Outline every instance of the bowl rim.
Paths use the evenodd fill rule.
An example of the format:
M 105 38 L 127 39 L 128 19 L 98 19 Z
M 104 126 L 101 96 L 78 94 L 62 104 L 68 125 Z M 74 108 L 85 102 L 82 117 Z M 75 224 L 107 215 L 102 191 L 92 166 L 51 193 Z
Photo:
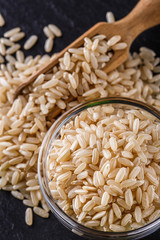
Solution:
M 52 125 L 47 132 L 43 140 L 39 153 L 37 166 L 38 170 L 38 178 L 41 190 L 45 200 L 49 206 L 56 216 L 58 215 L 64 221 L 69 223 L 77 229 L 77 231 L 82 231 L 88 234 L 94 234 L 95 236 L 108 237 L 120 237 L 133 236 L 140 233 L 142 234 L 147 231 L 147 232 L 153 228 L 155 228 L 159 225 L 160 221 L 160 216 L 152 222 L 145 225 L 137 229 L 121 232 L 113 232 L 96 230 L 85 226 L 74 219 L 64 212 L 56 202 L 48 191 L 50 191 L 48 186 L 48 190 L 44 185 L 44 181 L 43 177 L 42 172 L 46 171 L 46 164 L 47 156 L 45 159 L 45 169 L 41 166 L 43 159 L 43 153 L 46 142 L 50 138 L 49 143 L 47 147 L 47 155 L 50 148 L 50 144 L 51 144 L 53 139 L 59 131 L 63 125 L 67 123 L 71 118 L 86 109 L 106 104 L 118 104 L 127 105 L 139 108 L 146 111 L 160 120 L 160 112 L 156 109 L 148 104 L 138 100 L 122 97 L 105 97 L 107 98 L 102 98 L 89 101 L 78 105 L 70 109 L 61 115 Z

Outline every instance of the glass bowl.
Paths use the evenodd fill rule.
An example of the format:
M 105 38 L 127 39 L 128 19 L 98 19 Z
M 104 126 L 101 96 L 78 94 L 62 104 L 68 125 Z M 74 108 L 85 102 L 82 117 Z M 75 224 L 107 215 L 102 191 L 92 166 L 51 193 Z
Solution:
M 72 120 L 83 111 L 89 108 L 96 107 L 94 106 L 113 104 L 114 108 L 121 109 L 136 109 L 143 110 L 149 113 L 155 117 L 156 121 L 160 122 L 160 114 L 157 110 L 145 103 L 135 100 L 126 98 L 116 97 L 107 98 L 99 99 L 87 102 L 79 105 L 73 108 L 66 112 L 60 117 L 56 120 L 47 133 L 42 143 L 39 155 L 38 164 L 38 177 L 40 185 L 41 190 L 46 201 L 48 205 L 52 212 L 62 224 L 73 232 L 80 236 L 91 239 L 106 239 L 110 240 L 121 239 L 139 239 L 148 235 L 152 233 L 157 230 L 160 226 L 160 217 L 154 221 L 139 228 L 135 230 L 128 231 L 122 232 L 107 232 L 96 230 L 86 227 L 75 220 L 68 215 L 61 209 L 53 198 L 50 192 L 46 170 L 46 164 L 47 158 L 53 139 L 57 139 L 59 137 L 60 129 L 71 120 Z

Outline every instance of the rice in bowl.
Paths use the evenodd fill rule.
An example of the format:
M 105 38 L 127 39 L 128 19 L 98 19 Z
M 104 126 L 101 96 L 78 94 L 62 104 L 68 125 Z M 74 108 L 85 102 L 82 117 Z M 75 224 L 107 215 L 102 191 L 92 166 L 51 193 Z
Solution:
M 112 231 L 117 232 L 133 230 L 151 222 L 160 216 L 159 201 L 159 175 L 160 171 L 159 160 L 159 152 L 160 124 L 154 116 L 143 110 L 139 110 L 130 108 L 118 108 L 113 105 L 103 105 L 92 108 L 83 111 L 61 128 L 60 133 L 57 139 L 53 139 L 49 154 L 47 159 L 46 168 L 50 191 L 53 199 L 57 200 L 58 205 L 70 216 L 80 223 L 88 227 L 103 231 Z

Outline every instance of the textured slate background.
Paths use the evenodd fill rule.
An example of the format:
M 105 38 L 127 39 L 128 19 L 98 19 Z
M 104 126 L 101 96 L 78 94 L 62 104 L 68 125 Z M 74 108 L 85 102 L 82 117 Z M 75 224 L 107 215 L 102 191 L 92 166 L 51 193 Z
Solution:
M 36 46 L 31 50 L 26 52 L 26 55 L 33 54 L 33 55 L 40 54 L 44 54 L 43 46 L 44 46 L 45 37 L 42 30 L 44 26 L 50 23 L 55 23 L 63 30 L 63 38 L 55 39 L 55 45 L 53 52 L 59 51 L 66 46 L 94 24 L 100 21 L 105 21 L 105 15 L 106 11 L 114 11 L 117 20 L 125 16 L 133 7 L 137 2 L 137 0 L 106 0 L 79 0 L 14 0 L 0 0 L 0 11 L 6 19 L 6 25 L 2 28 L 0 28 L 0 38 L 6 30 L 19 26 L 26 32 L 27 36 L 35 33 L 39 36 L 39 40 Z M 70 240 L 72 239 L 79 240 L 83 239 L 73 234 L 59 223 L 52 214 L 49 219 L 42 219 L 38 216 L 34 216 L 34 223 L 32 227 L 25 226 L 24 215 L 25 207 L 22 203 L 11 196 L 9 192 L 0 191 L 0 240 L 34 240 L 38 239 L 53 240 Z M 159 48 L 160 44 L 160 26 L 157 26 L 143 33 L 134 43 L 132 47 L 132 51 L 137 51 L 143 45 L 150 47 L 156 51 L 157 55 L 160 55 Z M 158 240 L 160 234 L 160 230 L 142 240 Z M 22 44 L 25 41 L 21 41 Z

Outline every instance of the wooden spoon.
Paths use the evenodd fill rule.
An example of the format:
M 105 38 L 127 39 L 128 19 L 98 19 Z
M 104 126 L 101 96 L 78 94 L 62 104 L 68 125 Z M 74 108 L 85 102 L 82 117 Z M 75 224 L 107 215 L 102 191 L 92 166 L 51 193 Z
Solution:
M 123 50 L 115 51 L 110 61 L 108 62 L 103 70 L 108 73 L 113 70 L 121 64 L 127 59 L 130 47 L 135 38 L 141 33 L 147 29 L 152 27 L 160 23 L 160 0 L 140 0 L 133 10 L 125 17 L 117 22 L 111 23 L 102 22 L 98 23 L 91 28 L 77 39 L 58 54 L 53 58 L 43 67 L 36 72 L 16 89 L 15 94 L 15 98 L 19 95 L 23 88 L 24 88 L 35 80 L 40 74 L 45 73 L 51 69 L 55 65 L 58 63 L 58 59 L 62 57 L 66 51 L 70 48 L 77 48 L 83 45 L 85 36 L 90 38 L 98 34 L 106 35 L 107 39 L 108 39 L 115 35 L 121 35 L 121 41 L 127 43 L 127 47 Z

